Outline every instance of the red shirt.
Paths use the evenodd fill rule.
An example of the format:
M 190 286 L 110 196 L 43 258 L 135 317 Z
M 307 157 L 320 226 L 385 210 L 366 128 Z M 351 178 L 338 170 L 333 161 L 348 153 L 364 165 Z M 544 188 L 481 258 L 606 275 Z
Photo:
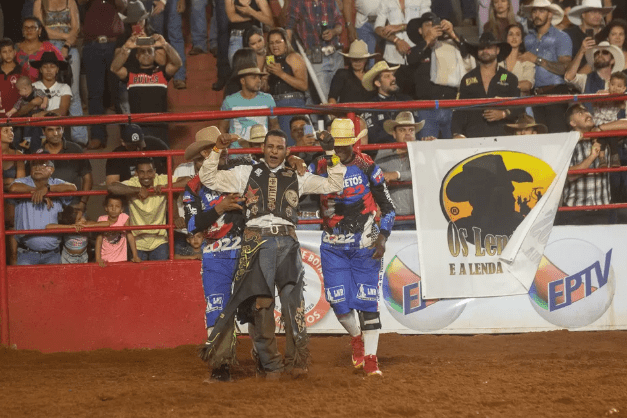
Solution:
M 18 78 L 23 75 L 22 69 L 21 65 L 17 65 L 11 72 L 7 74 L 1 71 L 0 72 L 0 98 L 1 104 L 0 109 L 4 109 L 6 112 L 13 108 L 20 96 L 15 86 L 15 84 Z
M 44 52 L 52 51 L 56 55 L 58 60 L 65 60 L 64 56 L 61 53 L 53 44 L 47 41 L 43 41 L 41 47 L 38 51 L 33 54 L 29 55 L 24 52 L 21 49 L 17 51 L 16 58 L 17 63 L 22 66 L 24 74 L 30 77 L 33 82 L 37 81 L 39 77 L 39 70 L 30 66 L 30 61 L 35 61 L 39 60 Z

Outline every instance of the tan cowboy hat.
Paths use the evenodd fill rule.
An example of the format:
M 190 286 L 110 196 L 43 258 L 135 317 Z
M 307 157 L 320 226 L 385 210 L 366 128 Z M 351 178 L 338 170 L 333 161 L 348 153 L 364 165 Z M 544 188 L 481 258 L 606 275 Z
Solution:
M 264 142 L 267 132 L 268 132 L 266 126 L 261 124 L 256 124 L 251 127 L 250 133 L 250 137 L 248 140 L 249 143 L 252 143 L 259 144 Z
M 256 66 L 253 67 L 245 68 L 238 71 L 236 77 L 240 77 L 248 75 L 259 75 L 264 76 L 270 74 L 262 71 Z
M 543 8 L 548 10 L 552 12 L 553 16 L 551 22 L 553 26 L 558 25 L 563 20 L 564 16 L 564 12 L 562 8 L 556 4 L 552 4 L 550 0 L 533 0 L 531 4 L 522 6 L 522 11 L 525 17 L 531 20 L 531 13 L 532 9 L 537 8 Z
M 333 137 L 335 141 L 334 146 L 349 146 L 354 144 L 367 134 L 367 129 L 362 130 L 359 135 L 355 136 L 354 122 L 350 119 L 337 118 L 333 120 L 330 129 L 330 133 Z
M 529 128 L 536 128 L 539 134 L 544 134 L 548 132 L 548 129 L 546 125 L 536 123 L 535 119 L 531 116 L 525 113 L 521 113 L 518 117 L 514 124 L 506 124 L 506 127 L 516 131 Z
M 375 91 L 374 80 L 380 73 L 387 71 L 395 72 L 401 65 L 390 67 L 386 61 L 379 61 L 363 76 L 362 83 L 363 87 L 368 91 Z
M 209 147 L 210 147 L 216 143 L 218 137 L 221 134 L 219 130 L 216 126 L 209 126 L 198 131 L 195 136 L 195 141 L 186 148 L 184 154 L 184 158 L 189 161 L 193 160 L 199 156 L 200 151 Z
M 594 56 L 597 51 L 602 50 L 608 50 L 612 55 L 615 61 L 615 63 L 612 69 L 612 73 L 618 71 L 623 71 L 625 64 L 625 58 L 623 53 L 619 47 L 610 44 L 606 41 L 602 41 L 596 46 L 586 51 L 585 57 L 587 62 L 591 64 L 594 63 Z
M 356 40 L 351 43 L 348 54 L 340 52 L 340 54 L 348 58 L 355 59 L 365 59 L 370 58 L 376 55 L 380 55 L 377 53 L 369 54 L 367 44 L 362 40 Z
M 573 7 L 568 13 L 568 17 L 571 23 L 578 26 L 582 24 L 582 19 L 581 15 L 586 12 L 593 10 L 599 10 L 603 16 L 608 14 L 614 10 L 616 6 L 608 7 L 603 7 L 601 0 L 583 0 L 580 5 Z
M 385 131 L 391 135 L 393 134 L 394 130 L 397 126 L 414 126 L 417 134 L 425 125 L 425 120 L 415 123 L 414 115 L 409 111 L 403 111 L 398 114 L 394 120 L 386 120 L 383 126 Z

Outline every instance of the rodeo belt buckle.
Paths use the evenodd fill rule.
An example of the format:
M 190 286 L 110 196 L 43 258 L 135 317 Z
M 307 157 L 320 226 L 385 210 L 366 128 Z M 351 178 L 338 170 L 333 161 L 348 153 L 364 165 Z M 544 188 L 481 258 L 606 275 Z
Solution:
M 276 225 L 271 225 L 270 230 L 273 235 L 278 235 L 279 233 L 279 227 Z

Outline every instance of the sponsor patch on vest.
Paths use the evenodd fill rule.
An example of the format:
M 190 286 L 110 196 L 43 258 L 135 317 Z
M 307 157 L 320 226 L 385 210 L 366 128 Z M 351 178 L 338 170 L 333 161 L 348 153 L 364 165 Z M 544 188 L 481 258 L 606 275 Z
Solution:
M 298 207 L 299 200 L 297 192 L 293 190 L 290 189 L 285 192 L 285 197 L 289 204 L 294 208 Z
M 478 83 L 478 81 L 477 77 L 471 77 L 466 79 L 466 86 L 470 86 L 470 85 Z

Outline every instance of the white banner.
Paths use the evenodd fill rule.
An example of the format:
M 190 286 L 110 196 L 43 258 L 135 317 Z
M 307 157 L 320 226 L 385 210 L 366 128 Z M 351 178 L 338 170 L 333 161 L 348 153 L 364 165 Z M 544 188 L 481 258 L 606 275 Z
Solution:
M 409 142 L 408 147 L 411 164 L 422 284 L 422 294 L 425 299 L 480 297 L 526 294 L 531 286 L 554 220 L 573 149 L 579 138 L 578 132 L 560 134 L 477 138 L 452 141 L 448 140 Z

